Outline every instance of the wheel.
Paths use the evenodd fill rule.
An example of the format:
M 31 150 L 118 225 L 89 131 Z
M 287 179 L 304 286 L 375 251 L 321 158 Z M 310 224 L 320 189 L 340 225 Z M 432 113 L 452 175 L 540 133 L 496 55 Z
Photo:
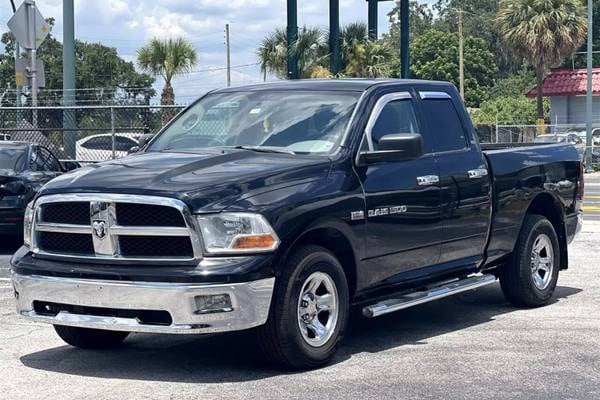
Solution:
M 527 215 L 517 241 L 513 255 L 510 263 L 506 265 L 500 275 L 500 284 L 505 297 L 512 303 L 518 306 L 537 307 L 548 304 L 554 292 L 557 283 L 559 271 L 560 250 L 558 238 L 553 226 L 545 217 L 538 215 Z
M 126 338 L 129 334 L 129 332 L 112 331 L 74 327 L 58 325 L 54 325 L 54 328 L 57 334 L 67 343 L 73 346 L 85 349 L 107 349 L 119 346 Z
M 331 252 L 319 246 L 309 245 L 301 248 L 294 252 L 289 259 L 281 276 L 277 278 L 274 295 L 267 323 L 257 329 L 259 343 L 264 353 L 270 360 L 294 369 L 317 368 L 330 362 L 345 331 L 349 310 L 349 296 L 347 280 L 341 264 Z

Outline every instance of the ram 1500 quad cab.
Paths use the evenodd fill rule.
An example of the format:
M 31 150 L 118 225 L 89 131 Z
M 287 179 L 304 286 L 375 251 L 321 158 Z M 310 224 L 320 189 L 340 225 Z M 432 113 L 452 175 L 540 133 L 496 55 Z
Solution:
M 12 279 L 18 314 L 32 320 L 50 323 L 65 342 L 81 348 L 106 348 L 119 345 L 130 332 L 197 334 L 254 329 L 265 354 L 290 368 L 316 368 L 331 360 L 345 331 L 352 306 L 371 318 L 499 281 L 506 298 L 517 306 L 543 306 L 551 300 L 560 271 L 568 267 L 567 247 L 580 227 L 584 177 L 576 149 L 567 144 L 482 147 L 478 142 L 473 126 L 455 88 L 449 83 L 403 80 L 338 80 L 285 82 L 217 90 L 206 95 L 182 112 L 137 154 L 80 169 L 50 181 L 26 210 L 25 243 L 12 258 Z

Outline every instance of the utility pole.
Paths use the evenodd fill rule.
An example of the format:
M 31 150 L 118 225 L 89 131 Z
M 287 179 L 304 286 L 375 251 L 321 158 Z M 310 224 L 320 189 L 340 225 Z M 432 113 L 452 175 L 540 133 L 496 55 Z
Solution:
M 593 143 L 592 139 L 593 127 L 592 121 L 593 113 L 593 56 L 593 0 L 588 0 L 587 4 L 588 12 L 588 27 L 587 50 L 587 82 L 586 105 L 586 140 L 585 163 L 587 171 L 592 169 L 592 149 Z
M 75 46 L 74 39 L 75 35 L 74 30 L 74 0 L 63 0 L 63 103 L 65 107 L 74 106 L 76 102 L 75 89 L 76 85 L 75 74 Z M 75 110 L 66 108 L 63 112 L 63 144 L 66 154 L 70 157 L 75 158 L 76 126 Z
M 16 106 L 19 107 L 21 106 L 21 86 L 16 83 Z M 14 56 L 15 62 L 15 66 L 17 65 L 20 55 L 20 47 L 19 43 L 15 40 L 15 52 Z M 13 15 L 16 11 L 16 9 L 15 5 L 14 0 L 10 0 L 13 12 Z
M 458 9 L 458 18 L 459 48 L 459 71 L 460 93 L 461 97 L 464 102 L 465 97 L 465 93 L 464 70 L 464 44 L 463 21 L 463 11 Z
M 225 27 L 226 42 L 227 60 L 227 87 L 231 86 L 231 67 L 230 46 L 230 35 L 229 24 L 226 24 Z

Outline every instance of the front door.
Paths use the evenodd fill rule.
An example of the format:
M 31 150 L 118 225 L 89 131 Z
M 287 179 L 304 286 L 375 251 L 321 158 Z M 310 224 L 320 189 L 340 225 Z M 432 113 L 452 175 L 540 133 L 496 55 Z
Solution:
M 425 155 L 417 159 L 405 161 L 388 161 L 357 167 L 357 171 L 362 182 L 366 197 L 367 239 L 365 276 L 361 279 L 369 285 L 393 283 L 398 274 L 412 270 L 436 264 L 439 258 L 442 227 L 440 216 L 440 189 L 438 183 L 438 171 L 431 147 L 431 141 L 423 137 Z M 369 120 L 361 148 L 377 152 L 379 139 L 387 134 L 410 133 L 423 133 L 417 117 L 414 98 L 408 91 L 383 95 L 376 104 Z

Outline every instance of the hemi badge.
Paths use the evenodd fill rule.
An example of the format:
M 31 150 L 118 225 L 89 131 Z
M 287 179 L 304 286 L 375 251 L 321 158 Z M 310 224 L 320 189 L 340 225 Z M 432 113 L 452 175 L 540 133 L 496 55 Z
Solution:
M 351 214 L 351 220 L 360 220 L 364 219 L 364 211 L 352 211 Z

